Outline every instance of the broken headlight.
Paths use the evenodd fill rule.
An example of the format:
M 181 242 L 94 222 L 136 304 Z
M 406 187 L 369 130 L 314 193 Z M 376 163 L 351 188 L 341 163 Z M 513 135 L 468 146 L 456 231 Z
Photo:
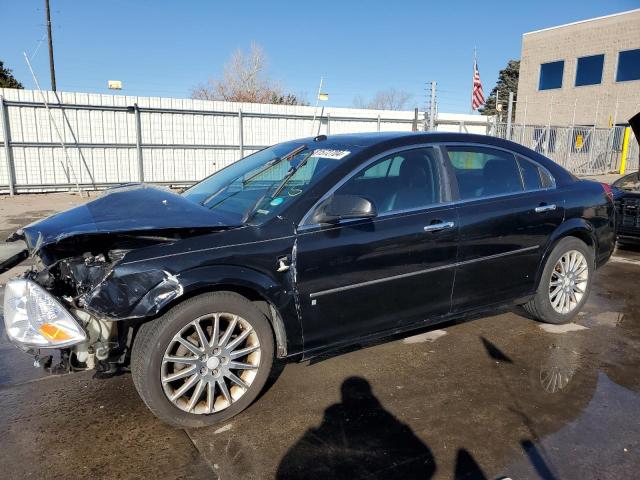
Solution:
M 31 280 L 23 279 L 14 279 L 6 284 L 4 296 L 4 320 L 7 334 L 12 342 L 26 347 L 45 348 L 58 348 L 70 346 L 85 341 L 87 335 L 74 318 L 60 302 L 48 292 Z

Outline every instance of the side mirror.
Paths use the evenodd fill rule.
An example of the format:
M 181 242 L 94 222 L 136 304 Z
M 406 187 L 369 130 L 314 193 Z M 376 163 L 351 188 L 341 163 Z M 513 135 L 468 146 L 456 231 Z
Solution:
M 376 208 L 370 200 L 359 196 L 358 195 L 334 195 L 330 197 L 317 208 L 313 216 L 312 222 L 318 224 L 335 223 L 344 219 L 359 219 L 372 218 L 377 216 Z

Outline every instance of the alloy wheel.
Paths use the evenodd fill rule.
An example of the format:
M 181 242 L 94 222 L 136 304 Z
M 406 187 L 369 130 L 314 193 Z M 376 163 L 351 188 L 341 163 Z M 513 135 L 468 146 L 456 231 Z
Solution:
M 554 310 L 559 313 L 564 314 L 570 314 L 580 303 L 585 294 L 589 275 L 589 268 L 587 260 L 582 253 L 576 250 L 571 250 L 563 254 L 556 263 L 552 272 L 549 285 L 549 299 Z
M 161 382 L 167 398 L 177 407 L 186 412 L 198 414 L 207 414 L 216 413 L 229 407 L 248 391 L 256 376 L 260 365 L 261 348 L 257 334 L 249 322 L 237 315 L 223 312 L 218 312 L 199 317 L 186 325 L 171 340 L 164 354 L 161 369 Z

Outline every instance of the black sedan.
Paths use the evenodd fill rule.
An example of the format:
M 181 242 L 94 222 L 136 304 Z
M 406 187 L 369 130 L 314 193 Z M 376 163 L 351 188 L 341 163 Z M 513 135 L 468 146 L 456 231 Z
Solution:
M 4 313 L 7 333 L 12 341 L 47 365 L 51 348 L 61 355 L 63 368 L 74 370 L 94 368 L 106 374 L 130 365 L 135 386 L 148 407 L 162 420 L 178 426 L 203 426 L 224 420 L 247 408 L 264 386 L 275 360 L 298 361 L 347 345 L 386 337 L 502 305 L 523 305 L 532 317 L 550 323 L 568 323 L 586 302 L 595 270 L 609 260 L 614 244 L 613 202 L 607 186 L 578 179 L 547 158 L 520 145 L 492 137 L 444 133 L 385 133 L 315 137 L 279 144 L 246 157 L 178 194 L 146 185 L 131 185 L 113 189 L 94 201 L 27 226 L 12 236 L 26 240 L 30 253 L 39 259 L 35 268 L 6 284 Z

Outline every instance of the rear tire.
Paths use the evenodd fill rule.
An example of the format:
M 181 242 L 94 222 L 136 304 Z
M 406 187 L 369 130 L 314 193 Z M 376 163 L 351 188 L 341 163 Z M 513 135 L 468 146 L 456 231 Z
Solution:
M 160 317 L 142 325 L 137 333 L 132 350 L 131 370 L 134 383 L 139 395 L 148 407 L 160 420 L 177 427 L 204 427 L 224 421 L 241 412 L 253 402 L 263 388 L 272 368 L 274 351 L 273 333 L 268 319 L 246 298 L 233 292 L 214 292 L 200 295 L 184 301 Z
M 592 279 L 595 269 L 594 254 L 592 249 L 580 240 L 574 237 L 566 237 L 559 241 L 548 257 L 541 277 L 535 297 L 522 306 L 532 317 L 540 321 L 553 324 L 562 324 L 570 322 L 577 314 L 587 300 L 591 289 Z

